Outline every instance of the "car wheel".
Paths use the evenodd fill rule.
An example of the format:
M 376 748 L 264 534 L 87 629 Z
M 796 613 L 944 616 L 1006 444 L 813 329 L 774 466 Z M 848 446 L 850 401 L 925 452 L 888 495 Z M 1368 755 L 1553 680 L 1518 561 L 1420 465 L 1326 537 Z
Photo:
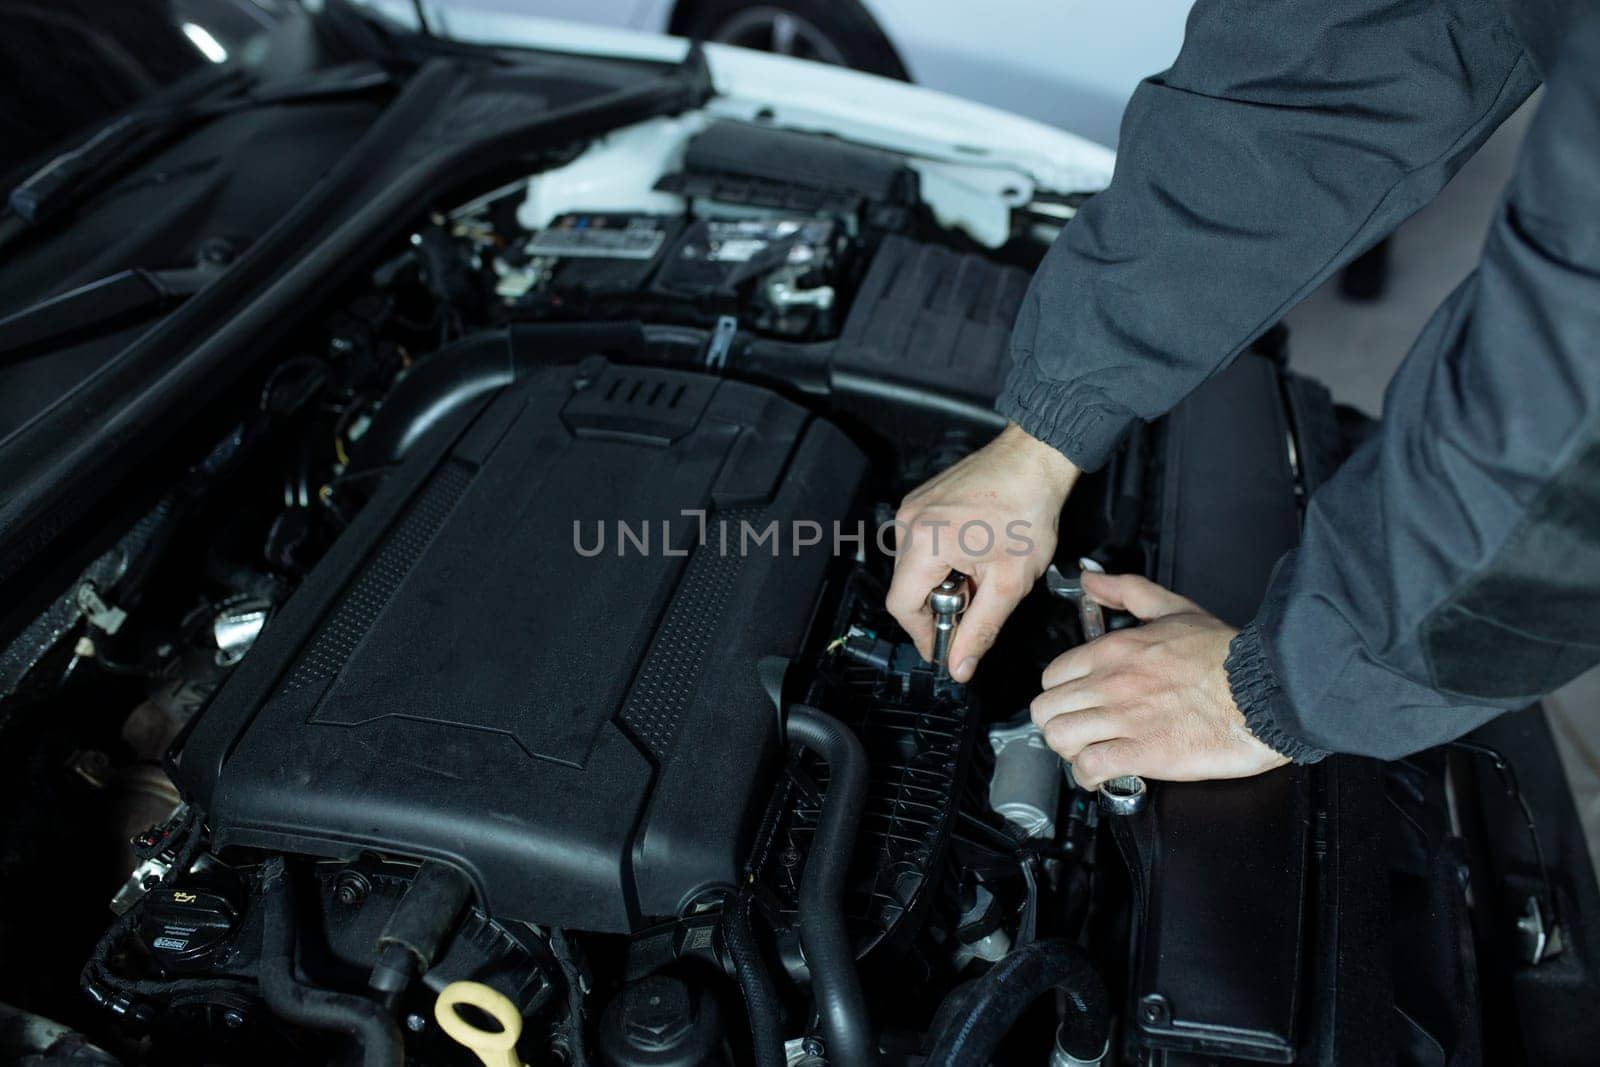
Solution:
M 802 58 L 907 80 L 906 70 L 877 23 L 856 0 L 688 0 L 681 9 L 673 30 L 686 36 Z

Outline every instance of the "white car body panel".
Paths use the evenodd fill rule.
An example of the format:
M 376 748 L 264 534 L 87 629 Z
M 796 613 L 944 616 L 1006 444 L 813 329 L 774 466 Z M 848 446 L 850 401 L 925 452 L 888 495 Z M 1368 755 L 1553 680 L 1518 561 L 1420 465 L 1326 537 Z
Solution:
M 707 60 L 719 96 L 707 106 L 712 112 L 749 120 L 765 110 L 776 125 L 817 131 L 915 156 L 981 168 L 1003 168 L 1023 172 L 1043 190 L 1062 193 L 1102 188 L 1109 179 L 1114 154 L 1104 146 L 1034 120 L 921 87 L 857 72 L 713 43 L 705 47 Z M 682 39 L 434 0 L 425 0 L 431 30 L 442 36 L 473 43 L 664 62 L 681 62 L 690 44 Z M 358 0 L 400 24 L 415 27 L 416 17 L 410 0 Z
M 1081 0 L 994 0 L 977 7 L 966 0 L 859 0 L 883 31 L 915 83 L 1042 121 L 1106 145 L 1115 145 L 1122 111 L 1140 79 L 1169 67 L 1180 48 L 1191 0 L 1125 0 L 1109 5 Z M 665 33 L 681 0 L 424 0 L 431 20 L 446 25 L 468 10 L 496 16 L 564 18 L 599 26 Z M 378 0 L 384 6 L 409 6 L 409 0 Z
M 1110 181 L 1114 154 L 1104 146 L 1036 121 L 911 84 L 781 56 L 713 44 L 704 49 L 717 94 L 699 114 L 664 124 L 648 123 L 601 140 L 571 165 L 541 176 L 524 207 L 525 222 L 579 207 L 591 210 L 666 210 L 666 204 L 648 186 L 681 155 L 683 144 L 707 117 L 766 122 L 780 127 L 820 133 L 905 154 L 921 175 L 923 199 L 941 224 L 962 230 L 986 247 L 999 247 L 1010 235 L 1012 209 L 1027 204 L 1038 191 L 1060 194 L 1098 191 Z M 690 43 L 680 39 L 446 2 L 428 4 L 428 22 L 433 33 L 465 42 L 678 63 L 686 56 Z M 408 0 L 362 0 L 401 25 L 415 26 L 415 12 Z M 587 189 L 597 201 L 574 195 Z

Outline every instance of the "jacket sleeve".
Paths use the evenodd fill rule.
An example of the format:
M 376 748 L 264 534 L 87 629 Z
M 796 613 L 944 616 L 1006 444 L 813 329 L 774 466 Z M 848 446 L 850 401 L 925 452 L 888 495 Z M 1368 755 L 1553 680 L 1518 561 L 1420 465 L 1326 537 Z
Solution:
M 1064 230 L 1034 278 L 1013 332 L 1013 370 L 998 403 L 999 411 L 1088 470 L 1101 466 L 1134 423 L 1161 415 L 1236 355 L 1330 274 L 1376 242 L 1432 197 L 1539 79 L 1494 0 L 1199 0 L 1189 19 L 1184 46 L 1173 67 L 1141 84 L 1126 110 L 1113 180 Z
M 1256 735 L 1301 762 L 1334 751 L 1394 758 L 1455 738 L 1505 709 L 1524 706 L 1600 661 L 1600 179 L 1600 10 L 1570 32 L 1523 147 L 1517 171 L 1490 231 L 1480 266 L 1431 320 L 1387 392 L 1383 428 L 1309 502 L 1302 545 L 1279 564 L 1260 614 L 1233 643 L 1228 669 L 1236 700 Z

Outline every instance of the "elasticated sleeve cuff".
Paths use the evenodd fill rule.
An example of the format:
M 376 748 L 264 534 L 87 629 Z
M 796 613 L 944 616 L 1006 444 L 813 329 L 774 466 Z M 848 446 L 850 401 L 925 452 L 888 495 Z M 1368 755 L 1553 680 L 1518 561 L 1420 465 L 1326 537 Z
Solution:
M 1093 390 L 1045 376 L 1032 356 L 1018 355 L 996 406 L 999 412 L 1034 437 L 1055 448 L 1084 471 L 1094 471 L 1105 464 L 1139 417 L 1112 403 Z
M 1287 701 L 1265 652 L 1255 624 L 1251 623 L 1233 639 L 1225 665 L 1231 692 L 1250 730 L 1258 739 L 1293 762 L 1304 764 L 1320 761 L 1331 753 L 1291 734 L 1283 725 L 1293 720 L 1287 712 Z

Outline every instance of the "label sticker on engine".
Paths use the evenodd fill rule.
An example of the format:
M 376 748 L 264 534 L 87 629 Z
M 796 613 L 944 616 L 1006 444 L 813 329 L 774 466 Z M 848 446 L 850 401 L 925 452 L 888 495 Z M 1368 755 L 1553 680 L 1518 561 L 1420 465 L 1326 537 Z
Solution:
M 550 227 L 537 233 L 526 245 L 526 254 L 533 257 L 647 260 L 655 257 L 665 240 L 665 230 L 655 219 L 640 216 L 622 217 L 602 215 L 569 215 L 556 219 Z

